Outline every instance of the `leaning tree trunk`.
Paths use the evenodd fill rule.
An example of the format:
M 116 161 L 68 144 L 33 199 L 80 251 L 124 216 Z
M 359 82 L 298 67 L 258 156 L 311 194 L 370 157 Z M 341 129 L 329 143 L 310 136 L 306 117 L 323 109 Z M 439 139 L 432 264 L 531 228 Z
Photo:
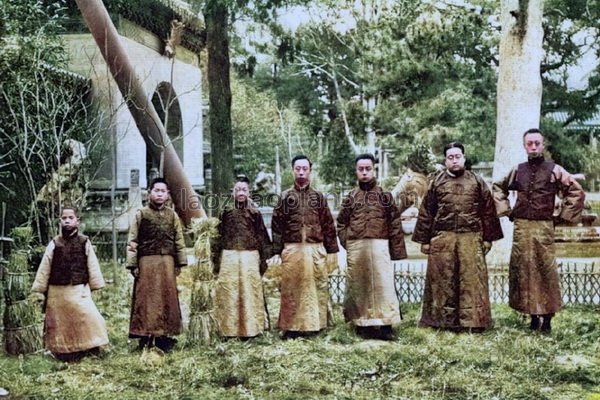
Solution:
M 493 170 L 493 181 L 499 180 L 508 174 L 512 167 L 526 159 L 522 138 L 524 132 L 530 128 L 538 128 L 540 120 L 542 85 L 540 67 L 543 56 L 542 42 L 543 38 L 542 20 L 543 14 L 543 0 L 503 0 L 501 4 L 501 16 L 502 34 L 500 44 L 500 65 L 497 89 L 497 122 L 495 156 Z M 502 226 L 505 238 L 494 245 L 494 250 L 489 254 L 493 263 L 508 263 L 512 241 L 513 225 L 503 217 Z
M 186 225 L 190 224 L 191 219 L 205 216 L 197 195 L 186 176 L 182 165 L 166 133 L 165 129 L 136 76 L 135 71 L 120 41 L 120 37 L 101 0 L 76 0 L 77 5 L 97 44 L 126 102 L 134 120 L 151 154 L 152 159 L 158 162 L 164 154 L 164 176 L 169 183 L 172 198 L 177 212 Z
M 212 191 L 216 194 L 226 194 L 230 192 L 234 177 L 233 152 L 233 139 L 231 117 L 231 100 L 229 49 L 228 36 L 228 12 L 227 5 L 222 0 L 213 0 L 208 2 L 204 11 L 207 36 L 207 48 L 208 56 L 207 73 L 209 93 L 209 109 L 208 113 L 210 126 L 212 178 Z

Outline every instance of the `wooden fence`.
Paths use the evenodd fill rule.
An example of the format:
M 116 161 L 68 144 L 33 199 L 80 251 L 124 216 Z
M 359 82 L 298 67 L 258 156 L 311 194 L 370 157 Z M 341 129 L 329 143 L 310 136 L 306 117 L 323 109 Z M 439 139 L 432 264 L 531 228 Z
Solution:
M 600 269 L 592 262 L 562 262 L 558 266 L 561 283 L 561 291 L 564 304 L 600 304 Z M 394 263 L 394 281 L 397 294 L 401 303 L 421 303 L 425 280 L 426 266 L 426 261 L 422 261 L 403 261 Z M 491 303 L 508 303 L 508 266 L 488 271 L 490 297 Z M 338 304 L 343 302 L 345 287 L 345 275 L 340 272 L 335 272 L 329 276 L 329 289 L 332 302 Z
M 561 282 L 561 292 L 564 304 L 600 304 L 600 268 L 592 262 L 563 262 L 558 265 Z M 425 280 L 426 266 L 426 260 L 404 261 L 394 262 L 394 281 L 397 294 L 401 303 L 421 303 Z M 488 271 L 490 297 L 491 303 L 508 303 L 508 266 L 503 267 Z M 329 290 L 332 303 L 339 304 L 343 302 L 345 287 L 345 275 L 340 272 L 335 272 L 329 275 Z M 102 261 L 109 262 L 112 258 L 112 243 L 108 240 L 95 240 L 94 243 L 98 257 Z M 121 237 L 117 244 L 118 263 L 125 263 L 126 243 Z
M 112 241 L 104 239 L 106 240 L 94 240 L 93 243 L 97 257 L 102 262 L 112 262 Z M 127 244 L 125 240 L 118 240 L 117 243 L 117 263 L 125 264 L 126 258 L 126 250 Z

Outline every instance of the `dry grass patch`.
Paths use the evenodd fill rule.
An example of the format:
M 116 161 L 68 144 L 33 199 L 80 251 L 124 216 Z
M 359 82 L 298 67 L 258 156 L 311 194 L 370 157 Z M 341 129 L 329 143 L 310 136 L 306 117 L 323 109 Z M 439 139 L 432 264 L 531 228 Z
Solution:
M 16 357 L 0 356 L 0 386 L 9 390 L 13 398 L 42 399 L 381 399 L 594 399 L 600 397 L 600 311 L 598 307 L 568 307 L 557 315 L 553 334 L 549 336 L 529 333 L 526 321 L 504 305 L 494 305 L 495 328 L 483 334 L 459 334 L 416 327 L 419 305 L 403 305 L 405 319 L 398 328 L 396 341 L 388 342 L 360 339 L 342 320 L 340 309 L 335 309 L 336 325 L 315 338 L 282 340 L 274 330 L 250 341 L 227 340 L 204 346 L 186 346 L 182 336 L 177 347 L 157 365 L 146 364 L 127 338 L 130 294 L 129 279 L 124 274 L 119 285 L 113 285 L 95 298 L 107 320 L 112 347 L 102 358 L 87 358 L 76 364 L 61 363 L 44 354 Z M 271 291 L 270 301 L 272 323 L 276 319 L 277 296 Z

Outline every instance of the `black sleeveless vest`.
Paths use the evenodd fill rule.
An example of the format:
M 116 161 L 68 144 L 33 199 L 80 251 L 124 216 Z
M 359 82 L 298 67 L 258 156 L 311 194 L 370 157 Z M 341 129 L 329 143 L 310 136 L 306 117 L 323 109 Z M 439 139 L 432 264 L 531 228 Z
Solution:
M 166 207 L 160 211 L 151 209 L 149 207 L 141 209 L 141 218 L 138 233 L 138 259 L 144 256 L 157 255 L 169 255 L 176 256 L 176 245 L 175 212 L 171 209 Z
M 556 164 L 549 161 L 544 161 L 538 164 L 533 164 L 526 162 L 518 165 L 515 180 L 509 189 L 513 190 L 517 190 L 517 199 L 512 214 L 514 218 L 533 220 L 552 220 L 556 195 L 558 191 L 558 185 L 556 181 L 552 182 L 552 172 Z
M 89 275 L 85 247 L 89 237 L 79 234 L 72 237 L 66 238 L 59 235 L 53 239 L 55 246 L 51 267 L 49 280 L 49 284 L 54 285 L 75 285 L 88 283 L 89 279 Z

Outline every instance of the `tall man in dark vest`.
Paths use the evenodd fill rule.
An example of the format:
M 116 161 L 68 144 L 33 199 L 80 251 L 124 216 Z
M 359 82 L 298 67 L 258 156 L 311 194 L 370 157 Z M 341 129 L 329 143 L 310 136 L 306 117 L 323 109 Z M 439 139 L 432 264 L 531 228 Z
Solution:
M 555 261 L 554 232 L 554 224 L 561 222 L 578 222 L 581 218 L 585 197 L 584 193 L 578 182 L 563 167 L 544 159 L 544 137 L 540 129 L 530 129 L 523 135 L 523 143 L 528 156 L 528 161 L 520 164 L 503 179 L 493 184 L 493 192 L 498 216 L 508 216 L 514 223 L 513 245 L 510 259 L 509 274 L 509 305 L 515 310 L 531 315 L 530 329 L 551 332 L 551 319 L 561 306 L 561 298 L 558 273 Z M 558 215 L 553 215 L 556 195 L 561 198 L 561 209 Z M 508 197 L 509 191 L 516 191 L 516 202 L 511 209 Z

